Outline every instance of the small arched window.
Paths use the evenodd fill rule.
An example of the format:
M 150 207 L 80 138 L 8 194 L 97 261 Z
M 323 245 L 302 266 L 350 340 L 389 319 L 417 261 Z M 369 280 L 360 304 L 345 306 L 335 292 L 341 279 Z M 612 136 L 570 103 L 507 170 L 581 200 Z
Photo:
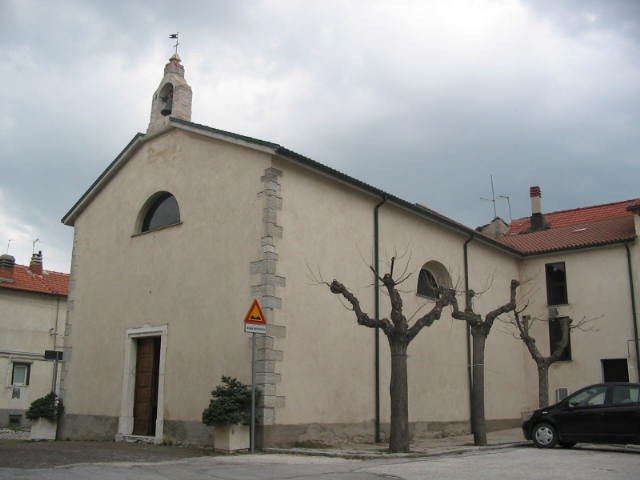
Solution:
M 167 226 L 180 224 L 180 215 L 178 203 L 175 197 L 171 194 L 167 192 L 163 192 L 154 196 L 147 202 L 147 206 L 143 211 L 142 221 L 140 225 L 140 231 L 141 233 Z
M 417 294 L 423 296 L 433 299 L 438 299 L 441 295 L 440 288 L 451 288 L 451 281 L 449 273 L 441 263 L 434 261 L 429 261 L 421 269 L 418 277 Z

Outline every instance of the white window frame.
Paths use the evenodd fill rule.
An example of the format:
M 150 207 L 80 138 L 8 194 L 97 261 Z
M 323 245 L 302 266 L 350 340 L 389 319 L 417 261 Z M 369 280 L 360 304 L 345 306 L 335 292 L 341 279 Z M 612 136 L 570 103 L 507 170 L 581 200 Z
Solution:
M 11 361 L 11 387 L 19 387 L 24 388 L 29 386 L 31 373 L 31 362 Z M 25 383 L 15 383 L 15 370 L 16 366 L 22 366 L 26 367 L 26 376 Z
M 137 340 L 146 337 L 161 337 L 160 349 L 157 404 L 157 413 L 155 431 L 155 436 L 141 437 L 160 444 L 163 439 L 164 415 L 164 400 L 165 366 L 168 328 L 166 324 L 159 326 L 146 326 L 126 330 L 124 350 L 125 357 L 121 398 L 121 406 L 116 441 L 121 441 L 133 435 L 134 417 L 133 418 L 137 348 Z

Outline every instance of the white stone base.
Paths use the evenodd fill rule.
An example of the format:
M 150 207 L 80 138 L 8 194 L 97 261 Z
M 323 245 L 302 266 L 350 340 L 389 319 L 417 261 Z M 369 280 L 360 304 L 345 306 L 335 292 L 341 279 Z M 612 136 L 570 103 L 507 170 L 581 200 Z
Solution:
M 248 450 L 250 447 L 250 430 L 249 426 L 241 425 L 235 425 L 231 426 L 216 426 L 214 430 L 214 444 L 215 450 L 227 453 L 243 450 Z
M 55 440 L 56 436 L 57 422 L 53 422 L 47 419 L 39 418 L 31 423 L 30 440 Z

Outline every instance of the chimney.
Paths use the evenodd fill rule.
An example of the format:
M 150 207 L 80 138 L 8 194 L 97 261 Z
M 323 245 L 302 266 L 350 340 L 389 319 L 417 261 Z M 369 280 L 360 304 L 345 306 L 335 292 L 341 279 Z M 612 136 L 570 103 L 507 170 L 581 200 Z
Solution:
M 542 212 L 541 195 L 541 190 L 539 186 L 530 186 L 531 210 L 532 213 L 530 218 L 531 224 L 531 230 L 536 231 L 545 229 L 547 226 L 544 220 L 544 216 Z
M 15 264 L 15 259 L 12 255 L 6 254 L 2 254 L 4 255 L 0 255 L 0 281 L 13 281 L 13 276 Z
M 43 266 L 42 253 L 43 252 L 39 251 L 33 254 L 30 263 L 29 267 L 29 271 L 35 274 L 42 275 L 43 271 Z

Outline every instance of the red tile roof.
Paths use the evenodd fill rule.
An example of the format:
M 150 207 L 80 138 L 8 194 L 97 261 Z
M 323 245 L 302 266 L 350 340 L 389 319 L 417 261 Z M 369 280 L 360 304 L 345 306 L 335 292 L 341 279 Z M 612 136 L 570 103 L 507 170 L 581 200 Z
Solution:
M 46 294 L 67 296 L 69 289 L 69 274 L 45 270 L 41 276 L 33 273 L 25 266 L 19 265 L 15 265 L 11 272 L 4 268 L 0 269 L 0 288 L 4 288 Z M 5 280 L 9 277 L 9 281 Z
M 543 215 L 548 228 L 540 231 L 531 232 L 531 225 L 529 217 L 514 220 L 506 234 L 500 241 L 527 254 L 549 252 L 553 251 L 602 245 L 634 239 L 636 235 L 634 224 L 634 213 L 629 211 L 629 207 L 640 206 L 640 198 L 621 202 L 547 213 Z

